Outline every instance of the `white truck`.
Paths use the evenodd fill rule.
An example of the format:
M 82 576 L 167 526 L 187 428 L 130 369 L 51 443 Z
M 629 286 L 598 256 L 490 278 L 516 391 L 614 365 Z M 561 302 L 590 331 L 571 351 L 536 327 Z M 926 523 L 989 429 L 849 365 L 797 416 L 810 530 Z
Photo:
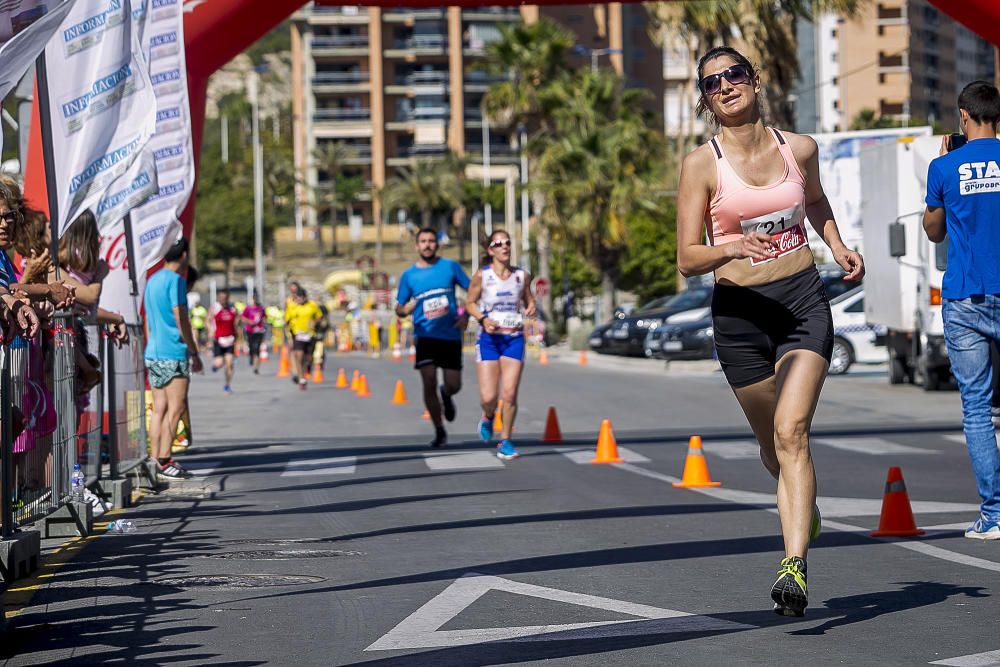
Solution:
M 941 285 L 947 257 L 947 240 L 940 244 L 930 242 L 923 231 L 922 219 L 928 164 L 939 155 L 941 136 L 906 137 L 865 147 L 860 153 L 862 184 L 861 201 L 866 269 L 864 311 L 868 324 L 885 326 L 889 360 L 889 381 L 893 384 L 909 382 L 923 386 L 927 390 L 937 390 L 950 381 L 950 365 L 944 340 L 941 310 Z

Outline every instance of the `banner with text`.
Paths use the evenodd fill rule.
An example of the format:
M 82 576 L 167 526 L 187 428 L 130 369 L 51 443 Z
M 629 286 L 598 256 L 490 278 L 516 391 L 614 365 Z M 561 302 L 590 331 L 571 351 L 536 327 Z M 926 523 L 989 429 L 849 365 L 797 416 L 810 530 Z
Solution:
M 53 4 L 52 0 L 6 0 L 0 4 L 0 99 L 4 98 L 18 82 L 45 47 L 51 37 L 65 19 L 76 0 L 63 0 L 50 9 Z
M 78 214 L 88 208 L 97 213 L 101 200 L 110 188 L 115 188 L 119 202 L 143 199 L 142 191 L 156 191 L 155 172 L 147 170 L 145 178 L 134 177 L 128 187 L 134 186 L 139 192 L 120 191 L 115 185 L 141 155 L 154 131 L 156 120 L 155 96 L 139 39 L 133 26 L 130 0 L 77 0 L 45 51 L 52 128 L 42 128 L 50 133 L 56 164 L 55 184 L 59 205 L 58 230 L 61 235 Z

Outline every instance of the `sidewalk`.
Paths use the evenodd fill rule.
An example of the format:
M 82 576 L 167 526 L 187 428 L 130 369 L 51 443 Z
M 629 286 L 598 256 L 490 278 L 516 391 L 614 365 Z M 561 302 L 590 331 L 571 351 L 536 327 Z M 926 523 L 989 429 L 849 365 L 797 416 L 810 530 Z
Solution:
M 597 369 L 644 374 L 681 376 L 688 375 L 709 375 L 721 371 L 719 364 L 715 359 L 699 360 L 685 360 L 667 361 L 660 359 L 649 359 L 641 357 L 629 357 L 620 355 L 602 354 L 589 350 L 586 353 L 587 365 Z M 579 365 L 580 351 L 570 349 L 566 342 L 547 348 L 550 361 L 568 364 Z

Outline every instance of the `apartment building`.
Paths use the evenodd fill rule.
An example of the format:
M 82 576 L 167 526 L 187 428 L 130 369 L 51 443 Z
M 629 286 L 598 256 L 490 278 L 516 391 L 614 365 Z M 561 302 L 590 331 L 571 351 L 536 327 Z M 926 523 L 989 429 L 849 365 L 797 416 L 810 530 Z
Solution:
M 564 24 L 580 37 L 576 55 L 626 75 L 631 85 L 641 85 L 651 90 L 650 107 L 658 112 L 663 89 L 659 52 L 647 35 L 648 18 L 642 6 L 607 5 L 558 7 L 390 8 L 329 5 L 317 0 L 294 15 L 292 31 L 292 93 L 295 163 L 308 185 L 296 194 L 303 224 L 315 225 L 316 212 L 304 204 L 308 192 L 326 179 L 310 158 L 325 142 L 345 142 L 355 149 L 351 167 L 369 186 L 358 212 L 367 222 L 380 213 L 370 194 L 413 158 L 441 156 L 452 150 L 480 162 L 487 144 L 491 164 L 519 164 L 516 127 L 487 127 L 485 133 L 480 101 L 495 77 L 473 67 L 485 54 L 486 45 L 500 38 L 500 26 L 520 21 L 535 22 L 543 15 Z
M 830 15 L 814 23 L 799 22 L 798 31 L 802 79 L 796 91 L 798 126 L 802 132 L 846 130 L 860 111 L 870 109 L 880 116 L 903 122 L 936 122 L 948 129 L 957 130 L 958 119 L 955 101 L 959 92 L 968 82 L 978 79 L 994 80 L 995 74 L 994 47 L 939 11 L 925 0 L 880 0 L 866 6 L 856 20 L 848 20 Z

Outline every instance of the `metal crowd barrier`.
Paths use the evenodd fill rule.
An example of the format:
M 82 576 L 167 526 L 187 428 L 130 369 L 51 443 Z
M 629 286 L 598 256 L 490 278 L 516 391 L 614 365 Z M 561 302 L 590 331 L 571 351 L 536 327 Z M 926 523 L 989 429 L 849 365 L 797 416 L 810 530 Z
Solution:
M 70 481 L 74 464 L 79 463 L 89 486 L 105 478 L 119 478 L 148 459 L 144 409 L 145 374 L 141 326 L 129 326 L 130 342 L 120 348 L 107 338 L 104 328 L 61 314 L 51 329 L 31 339 L 16 338 L 0 350 L 0 530 L 4 539 L 11 537 L 16 530 L 45 519 L 68 501 L 71 489 Z M 15 437 L 13 427 L 17 415 L 23 415 L 24 430 Z
M 108 406 L 107 404 L 110 463 L 110 475 L 114 479 L 132 470 L 142 464 L 148 458 L 145 412 L 145 370 L 143 354 L 143 331 L 139 325 L 128 325 L 129 343 L 119 348 L 106 338 L 106 371 Z

